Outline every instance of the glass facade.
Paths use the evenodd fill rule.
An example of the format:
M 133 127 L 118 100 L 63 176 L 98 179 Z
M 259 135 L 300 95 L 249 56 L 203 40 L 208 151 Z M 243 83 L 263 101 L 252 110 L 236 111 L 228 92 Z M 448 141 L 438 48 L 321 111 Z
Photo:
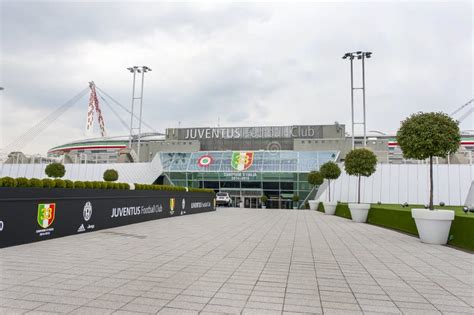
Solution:
M 209 188 L 219 191 L 230 192 L 235 207 L 242 201 L 246 207 L 257 207 L 261 206 L 260 197 L 265 194 L 269 199 L 267 206 L 275 208 L 289 208 L 295 206 L 292 201 L 294 195 L 298 195 L 300 199 L 299 206 L 313 189 L 307 182 L 308 173 L 314 170 L 318 170 L 321 165 L 328 161 L 335 161 L 339 155 L 338 151 L 262 151 L 203 151 L 191 153 L 159 153 L 163 167 L 165 183 L 188 187 Z

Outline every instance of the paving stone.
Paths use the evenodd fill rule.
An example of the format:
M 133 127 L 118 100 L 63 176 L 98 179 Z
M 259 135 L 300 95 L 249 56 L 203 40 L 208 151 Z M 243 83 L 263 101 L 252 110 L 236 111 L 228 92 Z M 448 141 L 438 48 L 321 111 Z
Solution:
M 59 312 L 73 312 L 79 314 L 114 312 L 118 314 L 142 313 L 197 314 L 200 310 L 204 314 L 318 313 L 333 314 L 351 314 L 387 312 L 413 314 L 436 313 L 473 313 L 472 294 L 474 279 L 471 254 L 444 246 L 432 246 L 421 243 L 418 239 L 398 232 L 366 224 L 355 224 L 349 220 L 312 211 L 267 210 L 220 208 L 216 212 L 152 221 L 101 231 L 2 249 L 0 287 L 0 314 Z M 142 235 L 145 239 L 130 238 L 125 235 Z M 49 256 L 43 255 L 46 248 Z

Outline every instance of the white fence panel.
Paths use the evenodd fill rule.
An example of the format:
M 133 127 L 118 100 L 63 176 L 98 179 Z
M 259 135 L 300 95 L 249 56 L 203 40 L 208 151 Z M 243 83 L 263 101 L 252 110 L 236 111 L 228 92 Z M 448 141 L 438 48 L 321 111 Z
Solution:
M 151 163 L 125 163 L 103 164 L 65 164 L 66 172 L 64 179 L 87 181 L 99 181 L 103 180 L 103 174 L 106 169 L 114 169 L 118 171 L 119 175 L 118 182 L 136 183 L 151 184 L 161 175 L 163 170 L 159 156 L 157 154 Z M 44 170 L 48 164 L 0 164 L 0 177 L 8 176 L 16 178 L 20 177 L 33 178 L 46 178 Z
M 361 202 L 376 203 L 379 201 L 383 203 L 393 203 L 400 204 L 406 202 L 410 204 L 426 204 L 429 200 L 429 165 L 425 164 L 378 164 L 376 171 L 370 178 L 362 178 L 361 197 Z M 442 201 L 450 205 L 463 205 L 467 197 L 473 179 L 474 169 L 474 165 L 462 164 L 439 164 L 433 166 L 434 188 L 434 202 L 438 203 Z M 357 177 L 350 176 L 343 171 L 340 178 L 334 182 L 333 196 L 333 200 L 338 200 L 344 202 L 357 202 Z M 321 195 L 320 200 L 327 200 L 327 193 Z

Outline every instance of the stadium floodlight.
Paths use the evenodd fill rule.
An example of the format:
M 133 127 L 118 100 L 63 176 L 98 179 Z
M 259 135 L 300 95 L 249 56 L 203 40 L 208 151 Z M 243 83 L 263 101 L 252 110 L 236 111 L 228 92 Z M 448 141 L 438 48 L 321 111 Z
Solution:
M 349 58 L 350 62 L 351 96 L 351 109 L 352 131 L 352 148 L 355 149 L 355 125 L 359 124 L 363 125 L 363 142 L 364 148 L 367 144 L 366 123 L 366 114 L 365 91 L 365 58 L 371 58 L 372 52 L 357 51 L 355 52 L 348 52 L 344 54 L 343 59 Z M 355 122 L 354 117 L 354 90 L 356 89 L 362 90 L 363 104 L 363 122 Z M 362 61 L 362 87 L 354 87 L 354 80 L 353 61 L 357 56 L 357 59 Z

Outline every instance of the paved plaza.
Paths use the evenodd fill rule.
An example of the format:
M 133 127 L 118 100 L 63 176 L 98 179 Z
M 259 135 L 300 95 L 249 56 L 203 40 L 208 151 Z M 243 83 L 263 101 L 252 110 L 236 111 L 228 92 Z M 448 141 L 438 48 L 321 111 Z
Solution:
M 304 314 L 352 314 L 401 313 L 406 314 L 473 313 L 473 255 L 450 247 L 421 244 L 417 238 L 397 232 L 312 211 L 245 209 L 219 209 L 214 212 L 164 219 L 85 234 L 8 248 L 0 250 L 0 314 L 40 314 L 61 313 L 84 314 L 127 314 L 136 313 L 181 314 Z

